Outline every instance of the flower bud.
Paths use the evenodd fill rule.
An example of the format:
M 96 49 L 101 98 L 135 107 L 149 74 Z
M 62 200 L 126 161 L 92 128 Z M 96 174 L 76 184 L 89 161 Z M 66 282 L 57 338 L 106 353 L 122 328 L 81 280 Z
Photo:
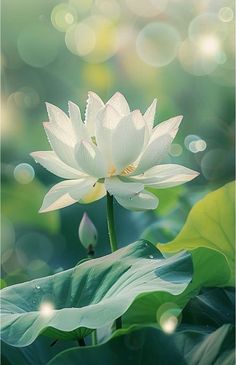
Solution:
M 82 244 L 87 250 L 89 255 L 93 255 L 94 253 L 94 247 L 96 246 L 97 242 L 97 230 L 95 226 L 88 216 L 85 212 L 80 223 L 78 232 L 79 234 L 79 238 Z

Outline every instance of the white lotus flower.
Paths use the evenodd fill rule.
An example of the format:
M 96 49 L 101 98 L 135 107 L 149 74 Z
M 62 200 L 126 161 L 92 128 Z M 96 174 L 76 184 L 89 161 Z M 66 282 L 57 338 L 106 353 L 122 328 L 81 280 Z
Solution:
M 155 99 L 143 116 L 139 110 L 131 111 L 125 97 L 119 92 L 115 93 L 106 104 L 94 92 L 89 92 L 84 122 L 82 121 L 79 107 L 73 103 L 69 101 L 69 117 L 60 109 L 50 104 L 46 104 L 50 122 L 44 122 L 44 127 L 53 151 L 38 151 L 31 154 L 35 160 L 51 172 L 65 180 L 53 186 L 45 196 L 40 212 L 50 211 L 68 206 L 76 202 L 87 203 L 100 199 L 108 192 L 125 208 L 133 210 L 142 210 L 155 209 L 158 204 L 158 198 L 153 194 L 147 191 L 144 187 L 152 187 L 160 189 L 167 188 L 182 184 L 195 178 L 198 173 L 180 165 L 172 164 L 161 164 L 164 157 L 167 153 L 180 125 L 183 116 L 175 117 L 161 123 L 153 128 L 156 105 Z

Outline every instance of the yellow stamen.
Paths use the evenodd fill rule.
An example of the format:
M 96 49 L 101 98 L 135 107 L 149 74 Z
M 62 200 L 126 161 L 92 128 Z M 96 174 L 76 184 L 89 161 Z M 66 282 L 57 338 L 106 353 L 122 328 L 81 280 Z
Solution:
M 93 144 L 97 145 L 96 138 L 95 136 L 92 136 L 91 139 L 93 143 Z
M 115 166 L 111 166 L 109 169 L 108 174 L 108 176 L 112 176 L 115 175 L 116 171 L 116 170 Z
M 135 167 L 132 163 L 131 165 L 127 166 L 121 173 L 122 176 L 125 176 L 130 174 L 136 169 L 136 165 Z

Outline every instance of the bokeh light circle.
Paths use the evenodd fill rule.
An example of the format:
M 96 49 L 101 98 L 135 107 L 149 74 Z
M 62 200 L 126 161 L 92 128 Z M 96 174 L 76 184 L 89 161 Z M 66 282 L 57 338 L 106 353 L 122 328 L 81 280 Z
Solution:
M 213 37 L 222 40 L 226 37 L 227 33 L 227 30 L 226 25 L 219 21 L 219 19 L 216 14 L 212 13 L 205 13 L 198 16 L 193 19 L 189 26 L 188 32 L 190 40 L 196 43 L 200 41 L 205 37 Z
M 17 239 L 16 244 L 16 251 L 19 262 L 24 266 L 28 266 L 33 260 L 40 260 L 46 263 L 50 260 L 53 254 L 53 246 L 50 240 L 45 234 L 33 231 L 29 231 Z
M 91 9 L 94 3 L 94 0 L 69 0 L 69 5 L 74 7 L 78 13 L 83 15 L 89 12 Z
M 51 269 L 50 267 L 45 261 L 37 259 L 33 259 L 35 260 L 30 261 L 27 266 L 27 271 L 31 279 L 33 279 L 44 276 L 48 275 L 51 273 Z
M 186 148 L 193 153 L 201 152 L 205 150 L 207 148 L 207 144 L 205 140 L 204 140 L 200 137 L 196 135 L 189 135 L 185 137 L 184 143 Z
M 197 44 L 187 39 L 181 44 L 179 50 L 178 57 L 184 70 L 196 76 L 202 76 L 207 75 L 213 72 L 217 68 L 218 64 L 219 57 L 220 51 L 217 50 L 216 54 L 209 53 L 209 51 L 207 48 L 207 41 L 199 40 L 201 41 Z M 211 51 L 213 51 L 213 47 L 212 45 Z
M 22 31 L 19 35 L 17 42 L 17 48 L 21 58 L 23 61 L 31 66 L 40 68 L 46 66 L 52 62 L 57 56 L 59 47 L 58 44 L 58 38 L 55 31 L 43 23 L 42 24 L 29 26 Z
M 117 1 L 115 0 L 95 0 L 95 2 L 96 6 L 100 13 L 109 18 L 110 19 L 112 19 L 117 20 L 120 16 L 120 7 Z
M 180 156 L 182 154 L 183 150 L 182 146 L 181 145 L 176 143 L 172 143 L 170 147 L 170 151 L 169 152 L 171 156 L 176 157 Z
M 205 141 L 201 139 L 198 139 L 200 140 L 190 142 L 188 147 L 189 149 L 192 153 L 196 153 L 204 151 L 206 149 L 207 145 Z
M 17 107 L 29 109 L 34 108 L 38 106 L 40 102 L 40 98 L 37 92 L 33 88 L 29 87 L 22 87 L 22 88 L 8 96 L 8 103 L 14 103 Z
M 126 0 L 127 7 L 135 14 L 141 17 L 154 17 L 159 14 L 165 10 L 168 3 L 168 0 L 138 0 L 140 1 L 134 0 Z
M 176 56 L 181 39 L 179 34 L 175 28 L 168 24 L 163 22 L 154 22 L 145 26 L 140 32 L 137 37 L 136 44 L 136 49 L 139 56 L 142 61 L 151 66 L 156 67 L 160 67 L 165 66 L 172 62 Z
M 71 52 L 80 56 L 84 56 L 88 54 L 94 49 L 96 40 L 94 31 L 85 23 L 81 22 L 81 23 L 76 24 L 68 30 L 67 34 L 66 32 L 65 40 L 67 47 Z
M 77 13 L 74 7 L 68 4 L 63 3 L 54 7 L 51 14 L 51 21 L 54 27 L 58 30 L 62 32 L 65 32 L 70 26 L 76 22 L 77 18 Z
M 84 57 L 88 63 L 99 63 L 104 61 L 108 59 L 115 54 L 118 48 L 118 35 L 116 27 L 114 23 L 107 18 L 102 16 L 95 15 L 87 18 L 83 20 L 83 22 L 76 24 L 73 28 L 69 28 L 66 34 L 65 38 L 66 44 L 69 50 L 74 53 Z
M 21 184 L 28 184 L 34 179 L 35 173 L 35 172 L 33 168 L 30 164 L 26 163 L 22 163 L 18 165 L 15 168 L 13 173 L 16 180 L 18 182 Z
M 113 74 L 111 70 L 106 65 L 102 63 L 100 64 L 96 64 L 86 63 L 83 68 L 83 72 L 82 73 L 85 84 L 89 84 L 92 89 L 100 90 L 102 91 L 106 90 L 111 87 L 111 86 L 113 82 Z
M 234 16 L 233 10 L 231 8 L 227 7 L 223 7 L 219 10 L 218 15 L 219 19 L 223 22 L 231 22 L 233 20 Z
M 165 333 L 170 334 L 174 332 L 179 323 L 181 319 L 181 310 L 177 304 L 169 302 L 162 304 L 158 309 L 156 313 L 156 319 L 161 328 Z
M 163 314 L 160 320 L 160 325 L 163 331 L 168 334 L 172 334 L 175 330 L 178 324 L 178 320 L 175 316 L 171 316 L 164 314 Z
M 225 150 L 216 148 L 218 149 L 213 149 L 206 153 L 203 157 L 201 161 L 201 168 L 203 176 L 208 180 L 214 180 L 219 172 L 223 170 L 226 163 L 226 157 Z

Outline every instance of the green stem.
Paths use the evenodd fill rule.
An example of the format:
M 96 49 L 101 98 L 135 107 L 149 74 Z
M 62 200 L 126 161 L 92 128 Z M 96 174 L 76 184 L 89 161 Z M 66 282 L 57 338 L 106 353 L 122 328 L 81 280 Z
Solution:
M 92 337 L 92 343 L 93 347 L 95 345 L 97 345 L 97 332 L 98 331 L 94 330 L 91 335 Z
M 78 341 L 79 346 L 82 347 L 86 346 L 86 344 L 84 338 L 79 338 Z
M 117 330 L 122 328 L 122 317 L 120 317 L 116 319 L 116 328 Z
M 114 216 L 113 207 L 113 196 L 108 193 L 110 192 L 107 192 L 107 220 L 109 237 L 111 250 L 113 252 L 117 250 L 117 242 L 115 228 Z M 115 320 L 116 329 L 120 329 L 122 326 L 122 322 L 121 317 L 120 317 Z
M 117 250 L 117 241 L 116 237 L 114 220 L 113 205 L 113 196 L 108 193 L 110 192 L 107 192 L 107 220 L 109 237 L 111 250 L 113 252 Z

